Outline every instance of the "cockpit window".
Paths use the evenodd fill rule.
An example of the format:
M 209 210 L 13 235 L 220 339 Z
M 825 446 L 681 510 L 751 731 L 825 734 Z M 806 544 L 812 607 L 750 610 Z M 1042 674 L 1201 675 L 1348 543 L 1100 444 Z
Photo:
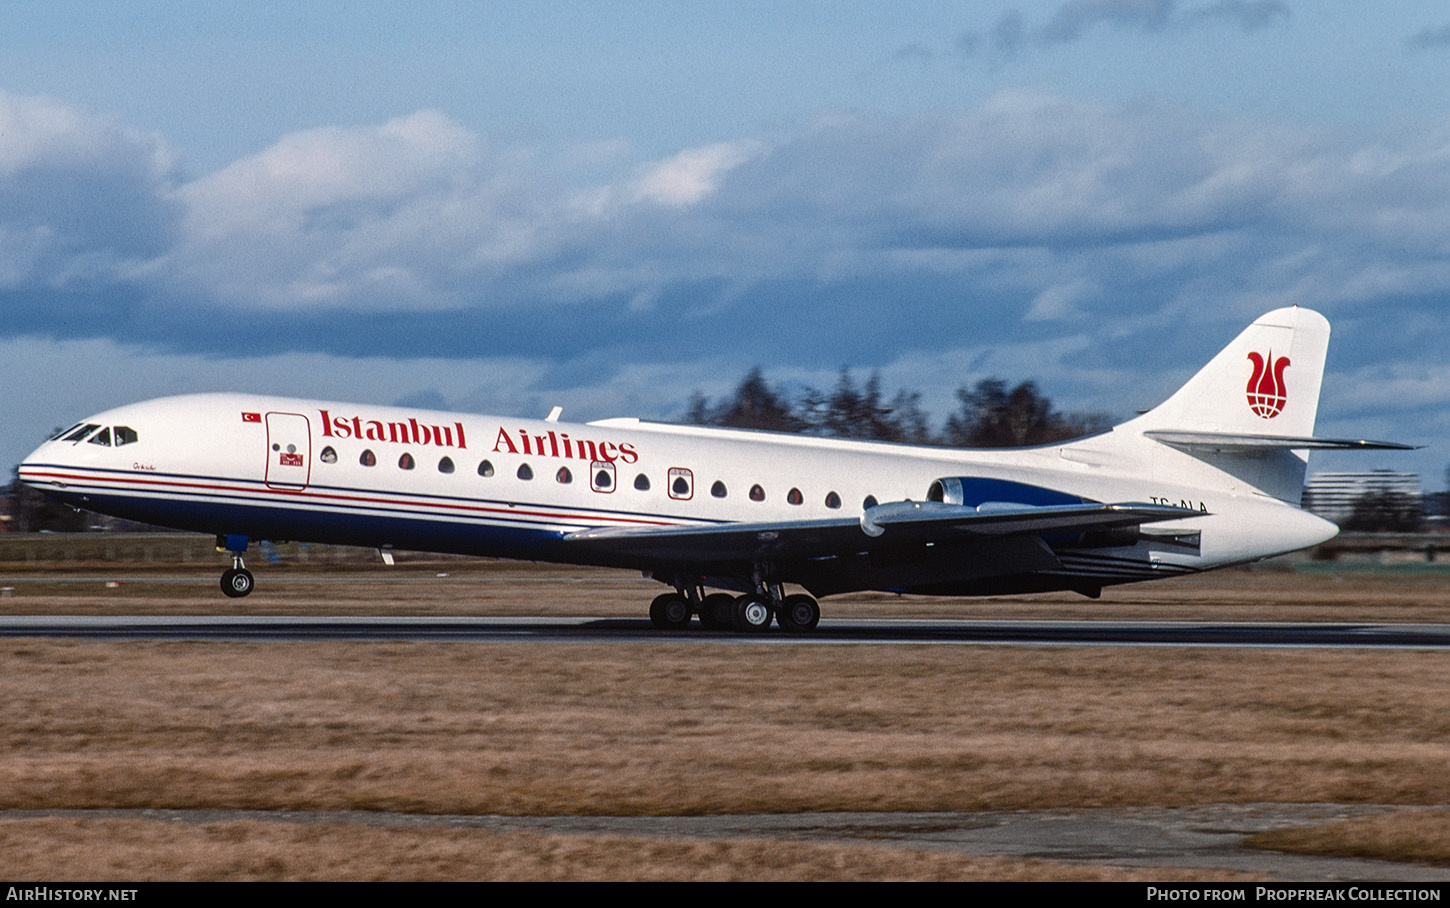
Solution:
M 78 443 L 84 440 L 91 444 L 102 446 L 120 446 L 136 442 L 139 437 L 135 430 L 125 426 L 103 427 L 98 424 L 78 424 L 52 437 L 52 440 L 60 440 L 74 443 Z
M 62 440 L 72 442 L 78 442 L 95 430 L 100 426 L 97 424 L 85 424 L 66 435 Z

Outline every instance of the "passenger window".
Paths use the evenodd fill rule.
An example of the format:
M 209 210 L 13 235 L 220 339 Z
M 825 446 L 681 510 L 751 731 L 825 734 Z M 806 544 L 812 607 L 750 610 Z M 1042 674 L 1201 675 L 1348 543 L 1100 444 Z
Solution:
M 452 474 L 455 470 L 455 466 L 451 458 L 445 456 L 438 462 L 438 469 L 440 473 L 447 474 Z
M 566 467 L 560 467 L 556 473 L 556 481 L 561 484 L 568 484 L 572 483 L 572 475 L 570 470 Z
M 803 495 L 798 488 L 791 488 L 787 495 L 787 500 L 790 505 L 801 505 L 803 502 Z
M 749 491 L 749 498 L 753 501 L 760 502 L 765 500 L 765 493 L 763 489 L 759 484 L 754 484 Z
M 533 476 L 532 470 L 528 464 L 521 464 L 516 473 L 518 479 L 523 480 L 532 480 Z
M 366 467 L 373 467 L 376 463 L 376 458 L 373 452 L 369 449 L 365 449 L 361 454 L 359 460 L 360 464 Z
M 863 510 L 878 506 L 878 501 L 874 495 L 868 495 L 863 501 Z
M 838 494 L 833 491 L 829 491 L 825 499 L 825 506 L 831 509 L 839 509 L 842 503 Z
M 494 476 L 495 471 L 491 461 L 484 459 L 479 465 L 477 471 L 478 475 L 485 478 Z
M 693 478 L 692 471 L 686 468 L 670 468 L 668 475 L 669 483 L 669 494 L 671 498 L 679 500 L 689 500 L 693 494 Z
M 648 491 L 651 487 L 651 485 L 647 475 L 642 473 L 637 475 L 634 481 L 634 488 L 641 491 Z
M 725 484 L 721 481 L 717 480 L 712 484 L 710 492 L 713 497 L 718 498 L 723 498 L 727 497 L 728 492 Z
M 114 429 L 114 443 L 117 447 L 132 443 L 137 442 L 139 437 L 137 432 L 129 427 L 123 426 L 116 426 Z
M 107 428 L 103 428 L 88 440 L 88 443 L 104 446 L 111 446 L 111 431 L 108 426 Z
M 412 470 L 415 466 L 415 462 L 410 453 L 404 452 L 400 457 L 398 463 L 399 468 L 405 470 Z
M 323 463 L 330 464 L 335 464 L 338 458 L 337 453 L 333 447 L 327 446 L 322 451 L 319 456 L 319 460 Z
M 597 492 L 612 492 L 615 485 L 615 467 L 613 463 L 608 461 L 593 461 L 590 468 L 591 476 L 591 488 Z

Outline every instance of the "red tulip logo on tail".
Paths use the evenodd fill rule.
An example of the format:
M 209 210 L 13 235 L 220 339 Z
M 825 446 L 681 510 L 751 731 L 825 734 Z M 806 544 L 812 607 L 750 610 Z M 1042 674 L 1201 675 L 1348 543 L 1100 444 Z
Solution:
M 1246 356 L 1253 363 L 1253 370 L 1247 386 L 1247 401 L 1252 411 L 1262 418 L 1269 419 L 1278 416 L 1286 402 L 1286 390 L 1283 373 L 1290 364 L 1289 357 L 1280 357 L 1276 360 L 1270 350 L 1266 356 L 1252 351 Z

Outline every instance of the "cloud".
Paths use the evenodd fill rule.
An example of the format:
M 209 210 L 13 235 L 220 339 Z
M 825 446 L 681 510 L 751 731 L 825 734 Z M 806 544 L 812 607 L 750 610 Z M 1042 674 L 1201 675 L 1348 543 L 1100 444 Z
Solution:
M 1039 44 L 1051 45 L 1078 41 L 1100 24 L 1152 33 L 1222 23 L 1236 24 L 1245 32 L 1256 31 L 1288 19 L 1290 14 L 1287 6 L 1279 0 L 1218 0 L 1213 3 L 1182 7 L 1173 0 L 1072 0 L 1061 5 L 1047 22 L 1033 32 Z
M 910 61 L 925 67 L 939 59 L 976 57 L 980 47 L 986 49 L 985 59 L 995 69 L 1013 60 L 1027 47 L 1047 48 L 1080 42 L 1101 26 L 1146 34 L 1177 33 L 1223 25 L 1237 26 L 1245 34 L 1262 30 L 1289 20 L 1290 10 L 1282 0 L 1219 0 L 1211 3 L 1182 6 L 1174 0 L 1074 0 L 1058 5 L 1044 22 L 1029 24 L 1022 11 L 1013 7 L 1002 12 L 984 33 L 970 27 L 959 31 L 947 50 L 940 50 L 930 42 L 912 41 L 900 47 L 894 56 L 898 62 Z M 1418 36 L 1410 40 L 1413 48 L 1422 39 Z
M 1025 40 L 1024 20 L 1020 12 L 1010 9 L 996 20 L 989 33 L 989 41 L 994 61 L 1003 61 L 1015 56 Z
M 607 182 L 589 186 L 525 149 L 498 149 L 438 112 L 425 111 L 373 127 L 315 129 L 288 136 L 266 150 L 181 187 L 177 194 L 187 207 L 186 235 L 163 264 L 173 294 L 199 296 L 225 308 L 300 312 L 353 311 L 453 311 L 517 306 L 521 294 L 530 305 L 569 304 L 584 296 L 646 293 L 636 276 L 650 271 L 647 261 L 614 262 L 609 250 L 651 216 L 637 210 L 681 212 L 711 197 L 726 174 L 759 152 L 760 144 L 747 140 L 687 149 L 660 161 L 637 164 L 621 160 Z
M 647 166 L 636 182 L 631 197 L 633 201 L 648 201 L 671 207 L 681 207 L 695 204 L 714 192 L 722 175 L 759 153 L 761 147 L 758 142 L 744 142 L 722 143 L 684 151 L 664 161 Z
M 113 117 L 95 114 L 53 98 L 16 96 L 0 91 L 0 292 L 31 286 L 70 287 L 121 280 L 138 264 L 170 247 L 179 231 L 181 209 L 172 196 L 178 175 L 176 154 L 161 138 L 132 129 Z
M 1049 20 L 1035 32 L 1038 39 L 1043 44 L 1065 43 L 1078 40 L 1094 27 L 1103 24 L 1124 28 L 1133 28 L 1149 33 L 1204 24 L 1227 23 L 1238 25 L 1243 31 L 1253 31 L 1268 27 L 1290 17 L 1289 8 L 1280 0 L 1219 0 L 1213 3 L 1184 7 L 1171 0 L 1072 0 L 1060 6 Z
M 1219 2 L 1184 10 L 1183 19 L 1190 24 L 1201 22 L 1210 23 L 1222 21 L 1236 24 L 1244 31 L 1254 31 L 1270 27 L 1289 18 L 1290 14 L 1288 6 L 1279 0 L 1219 0 Z
M 1407 48 L 1412 51 L 1427 50 L 1450 47 L 1450 25 L 1443 25 L 1439 26 L 1427 26 L 1405 40 Z
M 257 230 L 295 229 L 298 223 L 323 211 L 351 205 L 381 213 L 399 200 L 430 192 L 476 161 L 482 153 L 478 139 L 438 112 L 424 111 L 374 127 L 322 128 L 291 134 L 266 150 L 188 184 L 181 194 L 190 207 L 190 232 L 203 239 Z
M 1173 16 L 1175 8 L 1174 0 L 1072 0 L 1061 5 L 1047 22 L 1037 30 L 1038 39 L 1045 45 L 1075 41 L 1097 24 L 1104 23 L 1119 26 L 1134 26 L 1146 31 L 1161 30 Z
M 29 206 L 0 211 L 0 223 L 34 243 L 23 258 L 12 243 L 0 299 L 0 338 L 46 338 L 59 345 L 104 338 L 111 347 L 60 346 L 56 356 L 92 356 L 125 373 L 138 397 L 166 375 L 144 365 L 148 357 L 208 382 L 205 362 L 226 362 L 229 380 L 254 370 L 293 391 L 349 397 L 349 377 L 372 399 L 441 399 L 471 409 L 546 412 L 548 404 L 588 401 L 600 416 L 627 409 L 667 416 L 696 387 L 718 396 L 751 364 L 791 363 L 796 379 L 828 387 L 841 364 L 892 369 L 918 389 L 953 388 L 988 349 L 1027 351 L 1011 378 L 1110 376 L 1067 405 L 1129 412 L 1170 389 L 1198 359 L 1200 337 L 1227 337 L 1266 308 L 1297 303 L 1322 309 L 1362 346 L 1354 356 L 1391 357 L 1433 376 L 1450 360 L 1450 333 L 1439 314 L 1450 288 L 1450 126 L 1337 134 L 1190 115 L 1167 105 L 1109 105 L 1015 90 L 956 114 L 832 116 L 771 143 L 748 137 L 645 158 L 625 145 L 546 154 L 498 144 L 430 110 L 374 125 L 306 130 L 186 183 L 164 142 L 55 102 L 9 101 L 32 112 L 24 142 L 7 145 L 0 190 L 17 198 L 38 172 L 90 186 L 99 207 L 83 230 L 70 223 L 70 209 L 28 189 Z M 160 226 L 137 244 L 126 221 L 149 218 Z
M 489 158 L 482 139 L 436 111 L 423 111 L 376 126 L 316 129 L 290 135 L 266 150 L 185 185 L 177 192 L 187 209 L 185 240 L 169 255 L 165 270 L 179 293 L 199 294 L 218 305 L 296 310 L 339 308 L 453 308 L 460 304 L 456 287 L 466 275 L 527 262 L 549 246 L 536 230 L 560 204 L 555 194 L 532 192 L 527 162 Z
M 910 42 L 899 47 L 893 56 L 898 61 L 908 61 L 917 63 L 924 66 L 930 63 L 936 56 L 936 52 L 926 44 L 921 42 Z
M 1080 278 L 1064 284 L 1056 284 L 1045 289 L 1034 299 L 1024 318 L 1028 321 L 1044 321 L 1077 320 L 1083 318 L 1083 312 L 1077 303 L 1091 298 L 1100 292 L 1100 288 L 1091 280 Z

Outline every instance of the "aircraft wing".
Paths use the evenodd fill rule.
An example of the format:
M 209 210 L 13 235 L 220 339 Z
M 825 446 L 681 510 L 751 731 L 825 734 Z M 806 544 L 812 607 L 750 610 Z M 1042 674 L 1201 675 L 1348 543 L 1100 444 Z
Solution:
M 1175 519 L 1205 516 L 1202 512 L 1178 507 L 1143 503 L 1093 503 L 1036 507 L 1016 504 L 985 504 L 979 508 L 932 501 L 884 503 L 867 509 L 859 519 L 846 518 L 760 523 L 736 523 L 659 528 L 597 528 L 568 534 L 565 539 L 583 549 L 684 564 L 700 564 L 742 560 L 791 560 L 839 556 L 914 544 L 980 541 L 1016 536 L 1031 537 L 1075 534 Z

